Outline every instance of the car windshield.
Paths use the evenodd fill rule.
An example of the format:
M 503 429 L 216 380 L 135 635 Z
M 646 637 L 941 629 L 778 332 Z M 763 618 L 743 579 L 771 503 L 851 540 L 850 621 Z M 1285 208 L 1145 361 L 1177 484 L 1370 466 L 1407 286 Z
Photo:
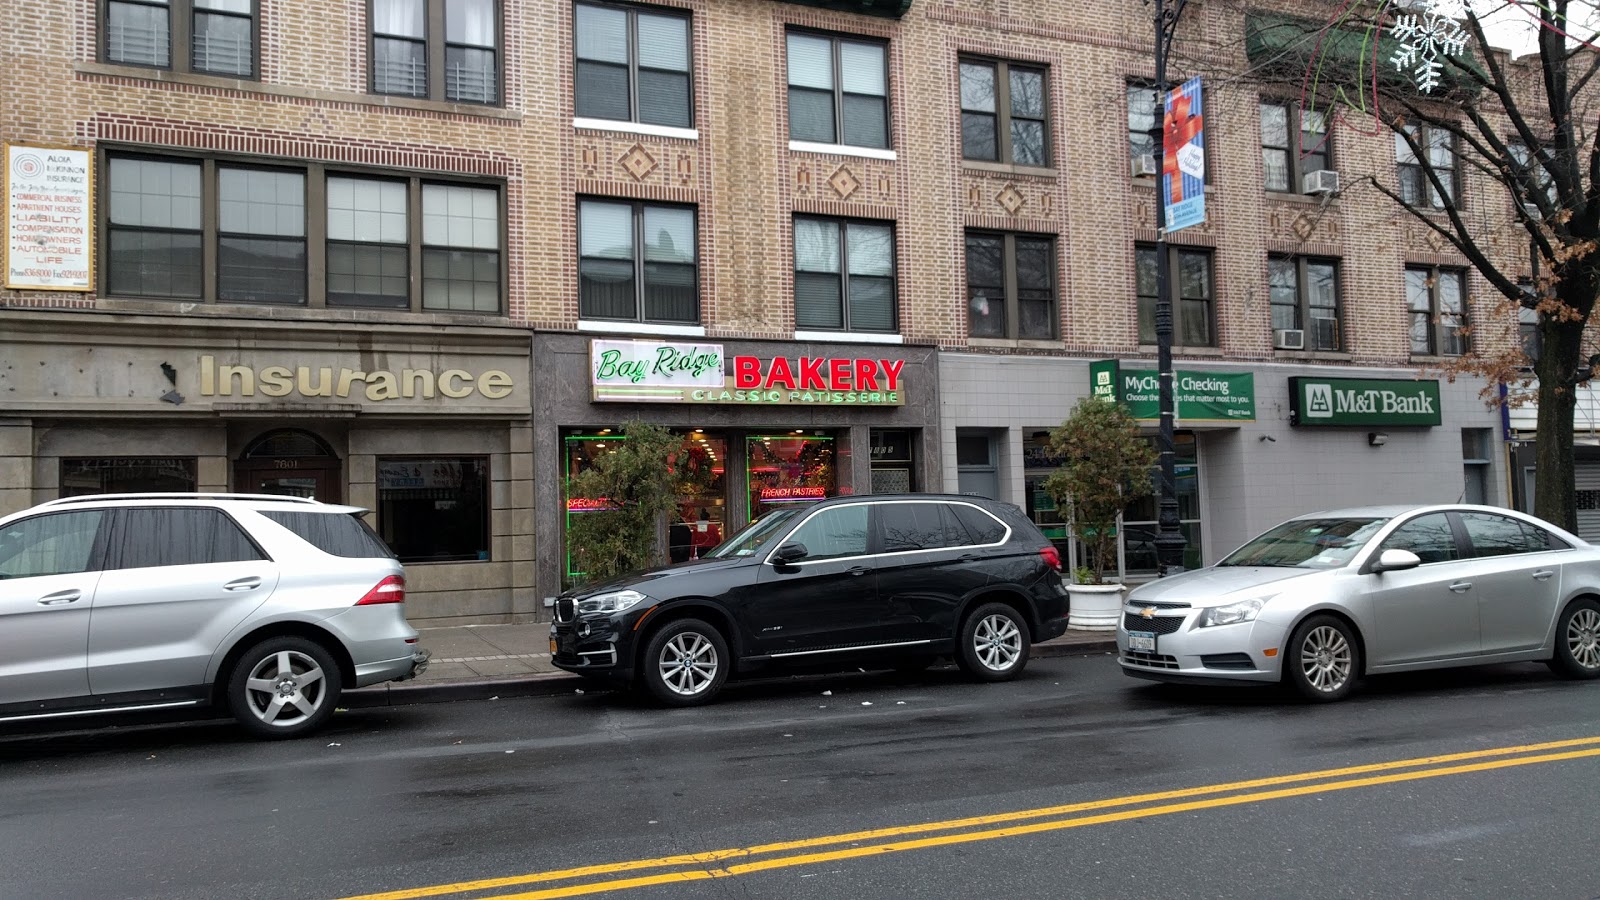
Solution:
M 1220 562 L 1217 566 L 1245 566 L 1298 567 L 1316 569 L 1338 568 L 1346 565 L 1388 519 L 1383 517 L 1340 517 L 1330 518 L 1296 519 L 1282 524 L 1255 538 Z
M 720 545 L 701 555 L 702 558 L 732 558 L 752 555 L 769 542 L 800 510 L 790 508 L 775 511 L 750 523 L 732 535 Z

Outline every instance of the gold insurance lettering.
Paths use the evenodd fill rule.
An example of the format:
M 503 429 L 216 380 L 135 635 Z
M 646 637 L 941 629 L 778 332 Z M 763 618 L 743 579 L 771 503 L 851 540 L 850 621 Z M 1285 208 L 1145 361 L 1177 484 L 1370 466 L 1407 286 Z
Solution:
M 428 369 L 402 369 L 399 374 L 384 370 L 368 372 L 346 368 L 310 367 L 267 366 L 259 370 L 247 365 L 218 364 L 215 356 L 203 355 L 200 360 L 200 393 L 204 396 L 229 396 L 252 397 L 259 391 L 262 396 L 280 398 L 296 393 L 306 397 L 349 397 L 354 392 L 372 402 L 404 398 L 432 399 L 438 396 L 454 399 L 465 399 L 476 393 L 489 400 L 505 399 L 514 392 L 514 379 L 504 370 L 488 370 L 476 376 L 464 369 L 447 369 L 437 374 Z

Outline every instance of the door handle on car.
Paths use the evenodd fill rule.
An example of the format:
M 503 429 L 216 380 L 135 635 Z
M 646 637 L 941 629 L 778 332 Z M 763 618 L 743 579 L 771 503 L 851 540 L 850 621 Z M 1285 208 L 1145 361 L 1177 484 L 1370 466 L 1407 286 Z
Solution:
M 847 570 L 849 574 L 856 576 L 863 575 L 869 573 L 871 569 L 861 566 L 855 566 Z
M 240 578 L 225 584 L 224 589 L 228 591 L 241 591 L 252 590 L 259 586 L 261 582 L 260 577 L 248 577 Z
M 69 589 L 46 595 L 38 600 L 39 605 L 50 606 L 61 605 L 76 602 L 81 598 L 81 592 L 75 589 Z
M 1541 570 L 1533 573 L 1532 576 L 1535 580 L 1541 581 L 1545 581 L 1552 577 L 1554 573 L 1553 570 Z
M 1472 588 L 1472 582 L 1456 582 L 1449 585 L 1450 590 L 1457 593 L 1463 593 Z

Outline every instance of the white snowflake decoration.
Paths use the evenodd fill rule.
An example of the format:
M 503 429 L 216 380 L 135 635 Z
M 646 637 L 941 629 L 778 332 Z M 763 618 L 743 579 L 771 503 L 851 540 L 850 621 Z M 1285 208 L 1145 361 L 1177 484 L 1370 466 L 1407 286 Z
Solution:
M 1430 94 L 1439 84 L 1442 71 L 1441 57 L 1456 57 L 1464 52 L 1469 36 L 1454 20 L 1438 11 L 1438 0 L 1422 0 L 1423 15 L 1407 14 L 1398 16 L 1392 32 L 1401 45 L 1391 58 L 1392 64 L 1402 72 L 1410 67 L 1420 91 Z

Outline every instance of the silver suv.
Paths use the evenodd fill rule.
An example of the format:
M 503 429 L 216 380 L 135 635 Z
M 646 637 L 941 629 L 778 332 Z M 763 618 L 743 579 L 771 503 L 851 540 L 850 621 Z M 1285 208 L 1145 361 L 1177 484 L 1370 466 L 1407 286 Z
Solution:
M 428 656 L 404 615 L 404 571 L 382 540 L 358 518 L 365 510 L 286 496 L 223 494 L 114 494 L 63 498 L 0 519 L 0 722 L 108 713 L 214 706 L 227 709 L 245 729 L 263 738 L 289 738 L 312 732 L 333 715 L 342 689 L 411 678 L 426 668 Z

